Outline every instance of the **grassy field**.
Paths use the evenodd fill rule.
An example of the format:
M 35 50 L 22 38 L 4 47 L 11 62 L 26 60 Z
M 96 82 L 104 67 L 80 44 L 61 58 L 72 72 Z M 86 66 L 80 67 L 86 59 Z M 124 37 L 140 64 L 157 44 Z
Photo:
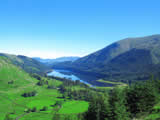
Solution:
M 2 57 L 0 57 L 0 120 L 4 120 L 6 115 L 9 114 L 11 118 L 19 120 L 50 120 L 53 116 L 55 114 L 55 110 L 56 106 L 54 106 L 57 101 L 61 101 L 62 102 L 62 106 L 59 110 L 58 114 L 62 114 L 63 115 L 65 114 L 70 115 L 75 114 L 73 115 L 75 118 L 77 113 L 85 112 L 88 108 L 88 102 L 82 101 L 75 101 L 65 100 L 62 98 L 62 94 L 57 90 L 59 89 L 49 89 L 48 90 L 47 85 L 41 86 L 36 85 L 38 81 L 37 79 L 30 77 L 30 75 L 19 68 L 11 64 L 6 58 Z M 30 92 L 31 91 L 37 91 L 37 92 L 36 96 L 32 97 L 23 97 L 22 94 L 26 92 Z M 62 84 L 62 82 L 54 79 L 50 80 L 48 80 L 50 85 L 51 84 L 52 84 L 57 87 Z M 36 112 L 26 113 L 25 111 L 29 109 L 34 109 L 32 108 L 36 107 Z M 47 111 L 40 111 L 43 107 L 47 107 Z
M 30 88 L 25 88 L 25 90 L 14 92 L 15 93 L 9 92 L 8 94 L 6 93 L 1 93 L 1 97 L 0 110 L 0 116 L 2 116 L 0 119 L 0 120 L 4 120 L 4 116 L 8 113 L 15 113 L 13 114 L 12 114 L 12 118 L 16 118 L 24 114 L 24 111 L 29 108 L 33 109 L 35 106 L 37 110 L 37 112 L 29 114 L 24 115 L 22 118 L 22 120 L 32 120 L 39 119 L 39 116 L 41 116 L 41 118 L 52 117 L 54 112 L 54 107 L 51 107 L 58 101 L 62 101 L 62 107 L 59 111 L 60 114 L 72 114 L 84 112 L 88 109 L 88 103 L 84 101 L 64 101 L 64 99 L 59 98 L 57 98 L 62 96 L 59 92 L 58 90 L 48 89 L 44 87 L 32 86 L 30 87 L 34 87 L 34 89 L 38 91 L 38 95 L 34 97 L 25 98 L 21 96 L 22 93 L 28 89 L 32 89 Z M 40 108 L 41 110 L 45 105 L 48 109 L 48 110 L 44 112 L 40 112 Z M 3 97 L 6 96 L 8 97 Z
M 83 101 L 68 101 L 62 104 L 62 108 L 60 109 L 59 113 L 64 114 L 69 114 L 80 113 L 84 113 L 82 112 L 87 111 L 89 104 L 87 102 Z
M 99 82 L 111 84 L 116 85 L 122 85 L 120 86 L 124 85 L 122 86 L 127 86 L 127 84 L 120 82 L 118 82 L 106 81 L 102 79 L 98 80 L 97 81 Z
M 97 80 L 97 81 L 105 84 L 109 84 L 113 86 L 104 87 L 100 87 L 98 86 L 95 88 L 105 90 L 110 90 L 114 88 L 115 87 L 123 88 L 127 86 L 127 84 L 120 82 L 116 82 L 108 81 L 101 79 Z

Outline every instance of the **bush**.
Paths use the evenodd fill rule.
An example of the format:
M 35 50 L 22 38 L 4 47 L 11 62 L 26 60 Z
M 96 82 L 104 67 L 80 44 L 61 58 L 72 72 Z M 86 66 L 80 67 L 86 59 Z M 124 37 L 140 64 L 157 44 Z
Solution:
M 12 80 L 7 83 L 9 84 L 13 84 L 15 82 Z
M 37 92 L 35 91 L 30 91 L 32 92 L 27 92 L 22 94 L 23 97 L 31 97 L 36 96 Z
M 39 111 L 47 111 L 49 109 L 47 108 L 49 107 L 45 106 Z
M 37 108 L 35 107 L 30 111 L 32 112 L 36 112 L 37 110 Z

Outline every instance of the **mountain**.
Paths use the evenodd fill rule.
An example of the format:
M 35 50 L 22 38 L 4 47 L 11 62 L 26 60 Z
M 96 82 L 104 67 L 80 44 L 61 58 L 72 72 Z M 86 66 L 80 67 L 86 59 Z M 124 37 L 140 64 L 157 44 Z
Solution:
M 13 112 L 15 109 L 16 113 L 18 111 L 20 106 L 23 106 L 15 103 L 15 102 L 19 101 L 17 99 L 20 95 L 20 94 L 24 92 L 25 89 L 30 87 L 30 90 L 36 84 L 36 80 L 34 78 L 30 77 L 30 75 L 24 71 L 19 67 L 18 67 L 11 62 L 7 57 L 0 56 L 0 96 L 1 100 L 0 107 L 0 120 L 4 120 L 4 116 L 9 113 Z M 23 107 L 21 108 L 23 111 Z
M 1 56 L 0 57 L 0 82 L 1 86 L 0 87 L 0 91 L 3 90 L 9 90 L 21 87 L 24 87 L 25 85 L 33 83 L 35 81 L 28 75 L 30 74 L 28 74 L 19 67 L 15 66 L 17 65 L 12 64 L 12 63 L 8 58 Z M 13 84 L 14 82 L 14 85 L 10 86 L 7 84 Z M 23 84 L 24 86 L 21 85 Z
M 69 61 L 73 62 L 79 59 L 81 57 L 62 57 L 54 59 L 44 59 L 37 57 L 32 58 L 40 62 L 47 64 L 51 64 L 56 63 Z
M 43 59 L 39 57 L 34 57 L 31 59 L 34 59 L 42 63 L 47 63 L 55 59 Z
M 84 72 L 99 76 L 108 80 L 117 81 L 125 81 L 125 82 L 129 80 L 131 81 L 136 80 L 144 80 L 149 78 L 150 74 L 157 74 L 160 69 L 160 35 L 153 35 L 151 36 L 142 37 L 134 38 L 127 38 L 114 43 L 96 52 L 72 62 L 57 64 L 52 67 L 57 68 L 65 68 L 70 69 L 76 71 Z
M 3 56 L 7 58 L 15 65 L 22 68 L 24 70 L 29 73 L 32 73 L 43 74 L 49 71 L 50 69 L 50 68 L 39 62 L 31 58 L 25 56 L 19 55 L 18 56 L 9 54 L 1 53 L 0 52 L 0 56 Z

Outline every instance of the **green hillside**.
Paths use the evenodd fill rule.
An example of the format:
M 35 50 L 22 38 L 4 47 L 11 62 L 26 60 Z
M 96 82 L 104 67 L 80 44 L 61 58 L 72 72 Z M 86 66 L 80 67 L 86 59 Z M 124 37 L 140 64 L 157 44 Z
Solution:
M 11 61 L 4 57 L 0 57 L 0 86 L 1 84 L 0 88 L 1 92 L 3 89 L 3 91 L 7 90 L 11 90 L 16 88 L 17 89 L 21 87 L 29 84 L 33 84 L 34 82 L 34 80 L 28 75 L 30 74 L 25 73 L 22 69 L 15 66 L 11 63 Z
M 77 119 L 77 114 L 87 111 L 88 107 L 88 102 L 82 100 L 78 100 L 70 99 L 62 97 L 63 95 L 58 89 L 59 86 L 63 84 L 63 82 L 55 79 L 49 78 L 45 78 L 41 77 L 41 80 L 36 80 L 38 79 L 33 78 L 27 73 L 20 68 L 12 64 L 12 63 L 8 58 L 4 57 L 0 57 L 0 120 L 32 120 L 52 120 L 52 117 L 54 117 L 57 111 L 59 115 L 63 116 L 61 120 L 65 119 L 66 115 L 71 117 L 75 120 Z M 81 109 L 79 109 L 79 106 L 81 106 Z M 71 109 L 68 112 L 67 109 Z
M 129 80 L 131 81 L 136 80 L 146 80 L 149 78 L 150 74 L 157 74 L 159 69 L 160 63 L 160 35 L 153 35 L 151 36 L 142 37 L 136 38 L 128 38 L 114 43 L 96 52 L 82 58 L 81 58 L 74 62 L 68 62 L 56 64 L 53 65 L 53 68 L 65 68 L 70 69 L 75 71 L 84 72 L 90 74 L 96 75 L 107 80 L 114 81 L 123 81 L 125 82 Z
M 63 78 L 53 77 L 54 76 L 43 77 L 37 74 L 28 74 L 31 73 L 42 73 L 48 69 L 40 63 L 24 56 L 17 56 L 5 54 L 0 54 L 0 120 L 135 120 L 133 119 L 142 120 L 156 120 L 160 119 L 160 81 L 158 77 L 160 76 L 159 72 L 160 68 L 159 57 L 159 36 L 153 36 L 142 38 L 138 38 L 126 39 L 114 44 L 109 47 L 90 56 L 85 58 L 89 59 L 84 62 L 80 63 L 83 58 L 74 62 L 69 62 L 61 63 L 61 66 L 57 65 L 57 67 L 64 67 L 90 74 L 95 74 L 103 77 L 106 79 L 100 79 L 97 81 L 106 84 L 114 84 L 114 87 L 91 87 L 79 81 L 74 81 Z M 156 74 L 149 80 L 144 82 L 140 82 L 129 84 L 125 84 L 124 82 L 147 79 L 152 74 Z M 111 57 L 107 57 L 102 61 L 96 57 L 102 58 L 106 56 L 102 53 L 106 50 Z M 138 40 L 140 44 L 136 44 Z M 33 69 L 37 69 L 34 72 Z M 37 67 L 42 65 L 42 67 Z
M 49 67 L 48 67 L 41 63 L 31 58 L 25 56 L 17 55 L 19 56 L 8 54 L 0 53 L 0 56 L 2 56 L 6 57 L 14 64 L 19 67 L 20 67 L 24 70 L 29 73 L 33 73 L 42 74 L 50 70 Z
M 130 120 L 134 119 L 141 120 L 141 119 L 148 120 L 158 120 L 160 117 L 159 115 L 160 111 L 160 102 L 159 104 L 160 96 L 160 81 L 154 77 L 152 79 L 145 82 L 136 83 L 129 86 L 121 82 L 112 82 L 103 80 L 99 80 L 99 82 L 106 83 L 110 83 L 115 84 L 116 88 L 98 88 L 90 87 L 78 81 L 73 81 L 65 79 L 53 77 L 42 77 L 35 74 L 31 76 L 22 69 L 13 64 L 8 58 L 0 56 L 0 61 L 0 120 L 99 120 L 113 120 Z
M 14 111 L 13 110 L 13 106 L 17 104 L 16 101 L 13 101 L 17 98 L 19 98 L 15 96 L 20 93 L 24 89 L 31 87 L 35 84 L 36 80 L 30 77 L 29 74 L 28 74 L 21 69 L 12 64 L 10 60 L 4 57 L 0 57 L 0 100 L 1 98 L 0 107 L 0 117 L 1 115 L 0 119 L 2 120 L 6 113 Z M 21 109 L 20 104 L 19 106 L 18 104 L 17 109 Z M 22 104 L 22 108 L 24 107 Z

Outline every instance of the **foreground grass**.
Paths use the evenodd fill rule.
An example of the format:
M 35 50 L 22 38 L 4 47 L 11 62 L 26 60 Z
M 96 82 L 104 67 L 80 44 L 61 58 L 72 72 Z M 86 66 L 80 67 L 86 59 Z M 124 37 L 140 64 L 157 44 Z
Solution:
M 59 110 L 59 114 L 69 114 L 67 115 L 84 112 L 88 109 L 88 103 L 84 101 L 63 100 L 62 95 L 56 88 L 54 89 L 49 89 L 48 90 L 47 85 L 42 86 L 38 86 L 37 84 L 38 80 L 34 78 L 33 78 L 28 74 L 19 68 L 11 64 L 6 58 L 0 57 L 0 120 L 4 120 L 6 115 L 9 114 L 11 118 L 19 120 L 51 120 L 54 115 L 56 111 L 55 110 L 56 106 L 54 106 L 57 101 L 62 101 L 62 106 Z M 37 92 L 36 96 L 32 97 L 23 97 L 22 94 L 31 91 L 37 91 Z M 49 80 L 49 84 L 53 84 L 56 87 L 60 86 L 63 82 L 53 79 Z M 37 108 L 35 112 L 26 113 L 25 111 L 29 109 L 33 109 L 34 107 Z M 43 112 L 40 110 L 44 107 L 47 107 L 47 110 Z M 76 87 L 72 89 L 81 89 L 77 87 Z M 44 80 L 47 78 L 43 78 Z M 11 82 L 11 84 L 8 83 Z M 77 115 L 72 115 L 75 116 Z
M 71 114 L 78 113 L 82 113 L 88 110 L 88 106 L 89 106 L 88 102 L 82 101 L 69 101 L 65 102 L 62 106 L 62 107 L 59 112 L 59 113 L 64 114 Z
M 35 86 L 31 86 L 38 91 L 38 95 L 34 97 L 31 97 L 25 98 L 21 96 L 21 93 L 23 93 L 23 91 L 18 91 L 16 94 L 15 92 L 13 93 L 11 92 L 7 94 L 6 93 L 0 96 L 4 99 L 1 99 L 0 108 L 0 120 L 4 120 L 6 113 L 14 113 L 10 116 L 15 119 L 20 116 L 22 116 L 20 120 L 38 120 L 44 120 L 44 118 L 48 120 L 52 118 L 50 117 L 53 117 L 53 113 L 55 112 L 53 107 L 57 101 L 62 101 L 62 106 L 59 111 L 58 113 L 61 114 L 74 114 L 81 113 L 87 111 L 88 107 L 88 102 L 82 101 L 75 101 L 65 100 L 59 97 L 63 96 L 62 95 L 58 90 L 54 89 L 48 89 L 44 87 Z M 25 113 L 24 111 L 29 108 L 33 109 L 35 106 L 37 110 L 37 112 L 26 114 Z M 47 111 L 43 112 L 40 111 L 44 106 L 48 108 Z M 31 88 L 27 88 L 25 90 L 29 89 Z M 7 96 L 8 97 L 3 97 L 3 96 Z M 21 115 L 25 114 L 24 116 Z

